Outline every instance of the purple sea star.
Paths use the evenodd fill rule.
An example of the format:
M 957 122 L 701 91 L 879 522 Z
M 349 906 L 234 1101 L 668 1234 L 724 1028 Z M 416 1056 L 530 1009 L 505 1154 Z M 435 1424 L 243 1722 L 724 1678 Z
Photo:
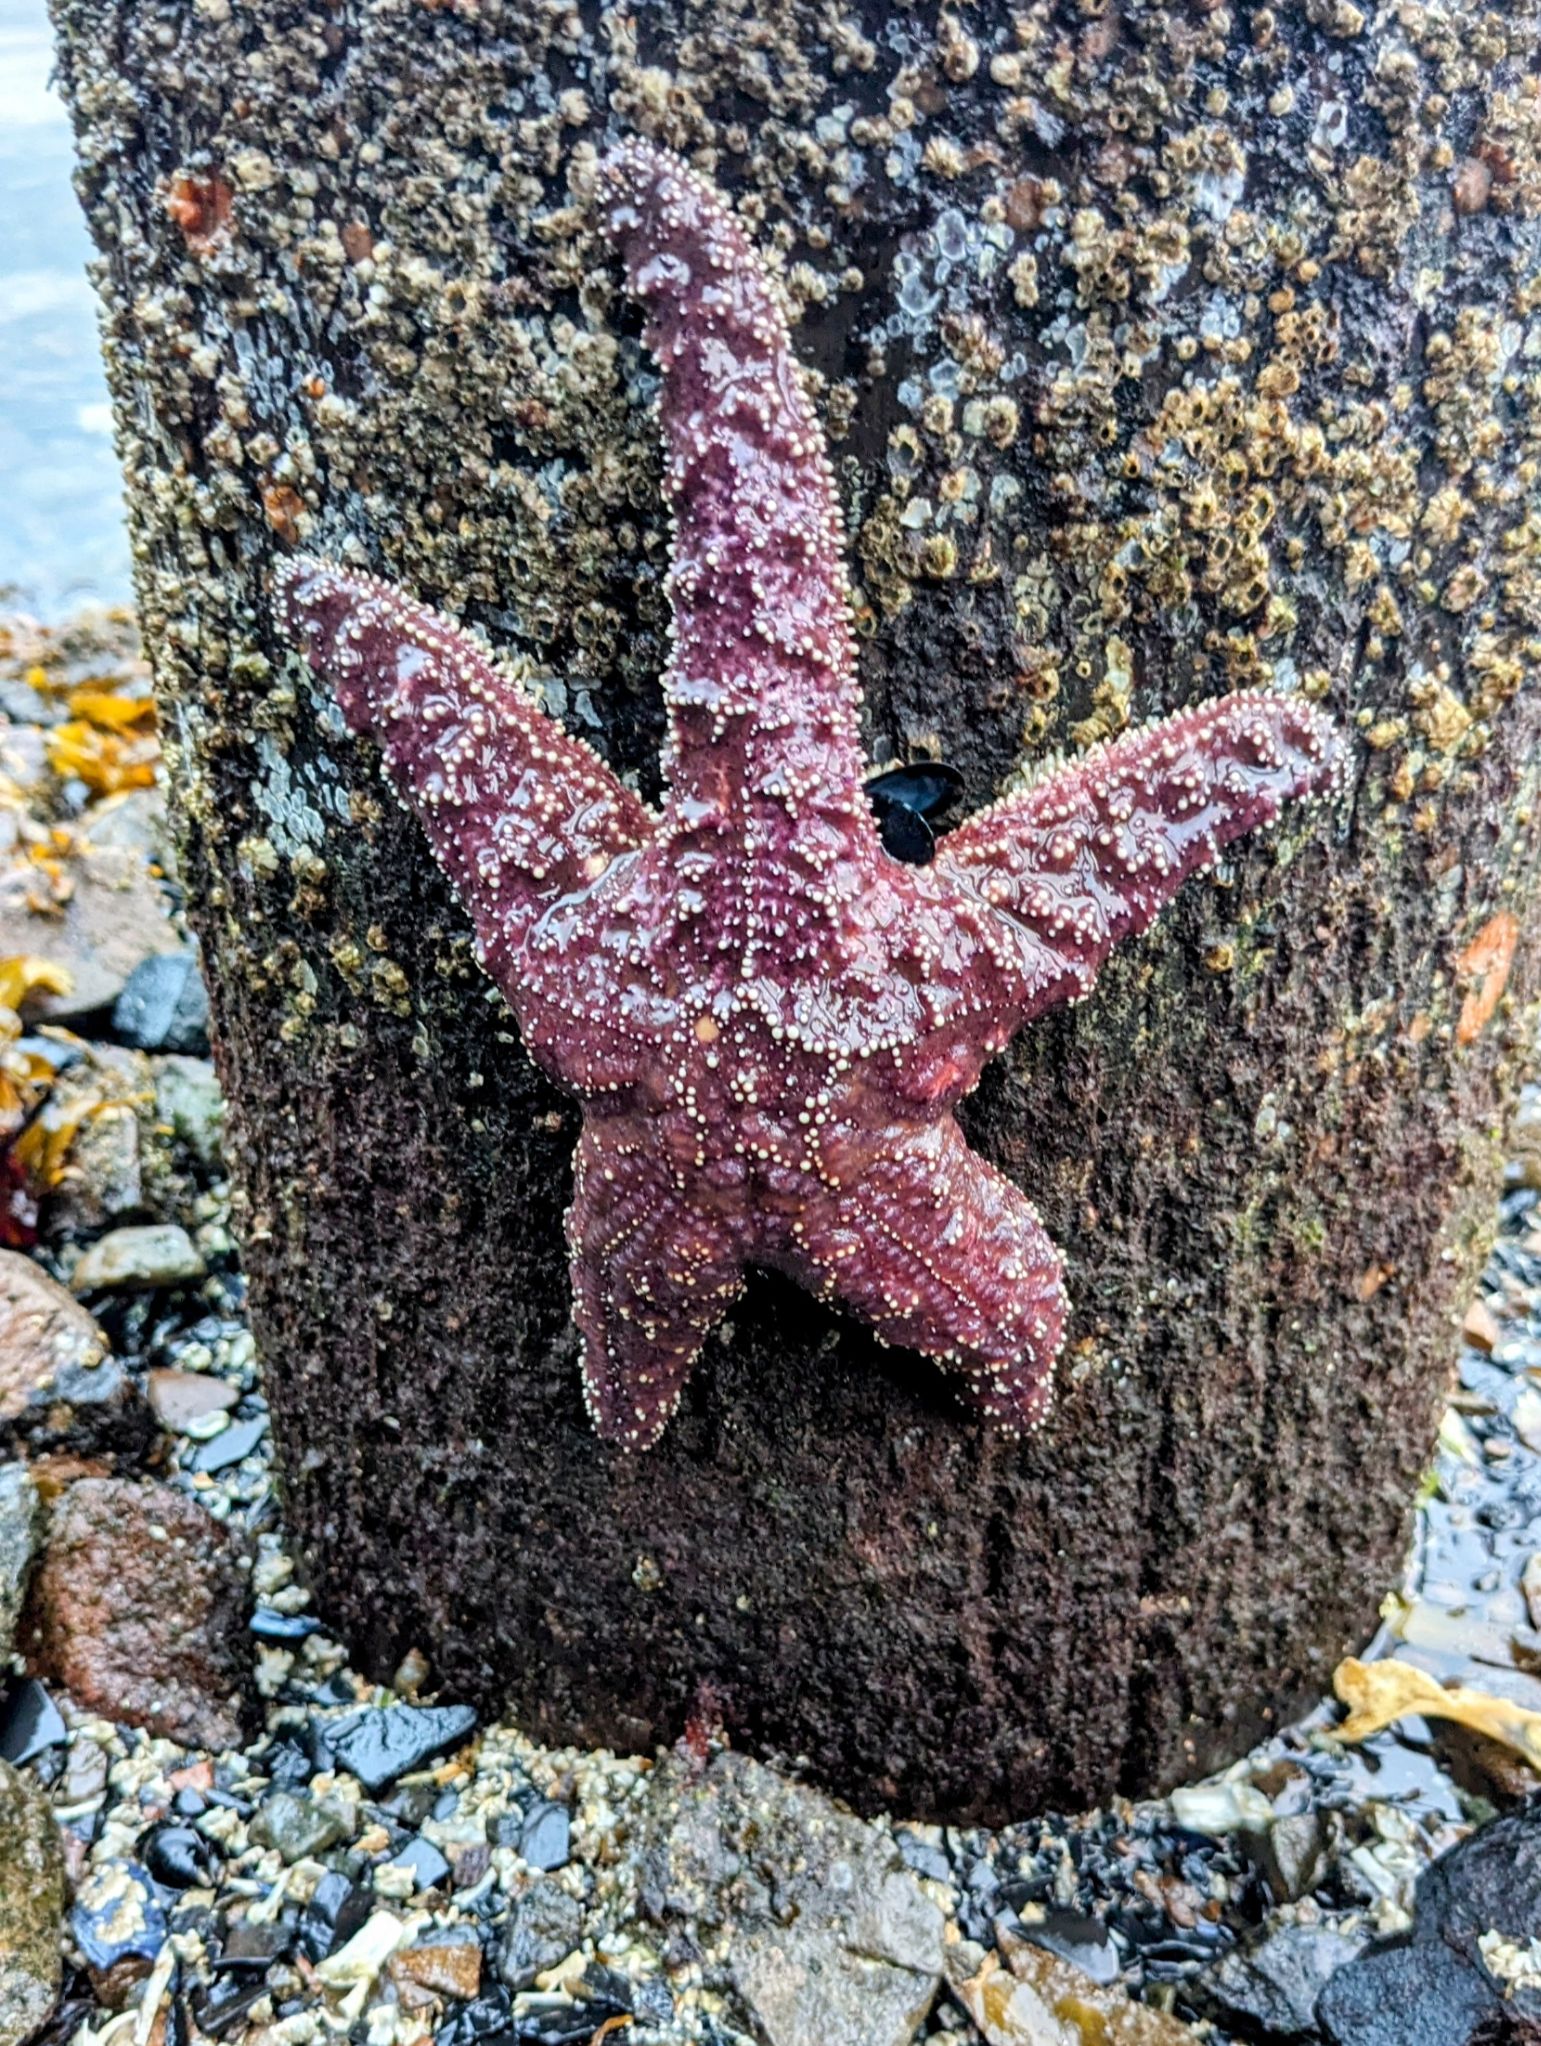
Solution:
M 1113 945 L 1148 926 L 1185 880 L 1292 798 L 1325 790 L 1341 757 L 1333 725 L 1303 700 L 1254 692 L 1211 701 L 1050 772 L 942 839 L 933 865 L 900 865 L 884 851 L 864 792 L 855 662 L 833 480 L 777 296 L 721 195 L 653 146 L 628 142 L 602 165 L 599 194 L 661 368 L 665 487 L 676 517 L 665 805 L 657 816 L 532 701 L 478 641 L 382 582 L 309 559 L 279 569 L 279 616 L 358 732 L 372 734 L 474 921 L 479 959 L 515 1011 L 532 1055 L 586 1104 L 567 1225 L 587 1402 L 600 1435 L 634 1449 L 657 1440 L 707 1334 L 740 1291 L 745 1265 L 772 1267 L 959 1374 L 976 1405 L 1012 1430 L 1035 1425 L 1045 1413 L 1065 1314 L 1060 1257 L 1023 1193 L 968 1147 L 952 1112 L 1022 1023 L 1086 993 Z

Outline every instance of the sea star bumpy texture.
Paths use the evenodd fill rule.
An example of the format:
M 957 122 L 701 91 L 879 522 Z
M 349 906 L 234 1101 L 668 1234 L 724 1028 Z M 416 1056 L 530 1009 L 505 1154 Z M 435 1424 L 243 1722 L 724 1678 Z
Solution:
M 1060 1257 L 1023 1193 L 968 1148 L 952 1111 L 1023 1022 L 1086 993 L 1113 946 L 1149 925 L 1183 882 L 1291 799 L 1327 789 L 1341 756 L 1333 726 L 1302 700 L 1249 692 L 1197 707 L 1054 771 L 942 839 L 933 865 L 900 865 L 883 850 L 864 790 L 854 655 L 834 484 L 777 297 L 721 195 L 664 152 L 629 142 L 602 165 L 599 196 L 661 367 L 666 491 L 676 518 L 665 806 L 657 817 L 587 748 L 548 718 L 476 640 L 383 582 L 310 560 L 285 563 L 278 580 L 280 618 L 358 732 L 371 734 L 472 917 L 481 961 L 516 1013 L 532 1056 L 586 1103 L 567 1224 L 587 1401 L 599 1434 L 628 1448 L 655 1442 L 706 1336 L 740 1291 L 746 1265 L 772 1267 L 952 1370 L 984 1413 L 1016 1431 L 1043 1418 L 1065 1317 Z

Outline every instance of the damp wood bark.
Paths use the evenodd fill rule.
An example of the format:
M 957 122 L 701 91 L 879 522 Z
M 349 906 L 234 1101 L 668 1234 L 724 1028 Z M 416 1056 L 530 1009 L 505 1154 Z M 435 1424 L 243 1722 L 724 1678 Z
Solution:
M 647 1748 L 702 1715 L 866 1806 L 986 1819 L 1153 1786 L 1226 1758 L 1317 1695 L 1394 1580 L 1499 1178 L 1502 1112 L 1535 1020 L 1537 652 L 1541 636 L 1541 111 L 1536 10 L 1455 4 L 877 6 L 765 0 L 618 7 L 501 1 L 55 0 L 61 77 L 76 122 L 146 631 L 169 740 L 185 890 L 205 952 L 287 1512 L 323 1610 L 377 1676 L 418 1647 L 445 1693 L 507 1708 L 537 1735 Z M 880 764 L 935 751 L 963 768 L 972 809 L 1040 759 L 1234 685 L 1304 689 L 1355 733 L 1353 798 L 1241 852 L 1107 969 L 1092 1001 L 1021 1038 L 964 1112 L 972 1141 L 1030 1192 L 1067 1252 L 1074 1313 L 1052 1421 L 1022 1444 L 967 1416 L 941 1376 L 766 1277 L 712 1342 L 661 1448 L 626 1461 L 595 1442 L 581 1408 L 561 1228 L 577 1112 L 528 1062 L 420 838 L 271 624 L 271 564 L 296 544 L 379 568 L 524 660 L 551 709 L 655 794 L 667 555 L 649 363 L 588 205 L 597 153 L 635 131 L 685 152 L 731 193 L 784 280 L 848 517 L 870 748 Z

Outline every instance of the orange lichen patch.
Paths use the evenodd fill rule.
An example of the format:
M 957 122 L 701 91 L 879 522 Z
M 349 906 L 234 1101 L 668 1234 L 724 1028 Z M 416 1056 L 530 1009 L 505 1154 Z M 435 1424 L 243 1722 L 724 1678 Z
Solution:
M 1457 1041 L 1464 1046 L 1472 1043 L 1491 1019 L 1503 994 L 1511 971 L 1519 935 L 1519 923 L 1512 911 L 1497 911 L 1462 953 L 1458 963 L 1463 977 L 1475 982 L 1463 1003 L 1456 1028 Z
M 114 795 L 130 789 L 151 787 L 155 781 L 160 748 L 153 734 L 123 736 L 80 717 L 71 719 L 49 731 L 45 744 L 50 766 L 62 779 L 79 778 L 95 795 Z
M 228 239 L 233 215 L 233 187 L 217 174 L 202 178 L 182 173 L 172 179 L 165 203 L 167 212 L 182 232 L 191 252 L 205 257 Z

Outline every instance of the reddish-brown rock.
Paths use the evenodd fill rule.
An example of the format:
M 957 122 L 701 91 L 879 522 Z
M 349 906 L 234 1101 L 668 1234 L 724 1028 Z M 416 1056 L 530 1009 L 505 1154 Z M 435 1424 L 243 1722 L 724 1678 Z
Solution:
M 216 1749 L 237 1745 L 242 1737 L 249 1674 L 243 1554 L 237 1540 L 194 1501 L 163 1485 L 91 1478 L 73 1485 L 57 1503 L 24 1615 L 19 1641 L 33 1673 L 63 1685 L 82 1705 L 176 1740 Z

